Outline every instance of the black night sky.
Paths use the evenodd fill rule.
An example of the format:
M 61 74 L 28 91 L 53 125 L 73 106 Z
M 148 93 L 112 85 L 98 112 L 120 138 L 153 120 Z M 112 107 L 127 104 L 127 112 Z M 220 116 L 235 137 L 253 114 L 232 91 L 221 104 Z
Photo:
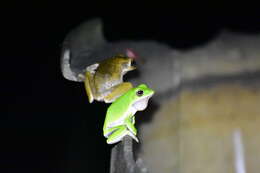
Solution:
M 68 32 L 85 20 L 100 16 L 104 22 L 104 30 L 106 38 L 111 41 L 123 39 L 153 39 L 170 44 L 174 49 L 188 49 L 205 43 L 212 38 L 222 29 L 227 29 L 240 32 L 256 33 L 260 31 L 259 12 L 252 9 L 237 8 L 233 5 L 223 8 L 182 8 L 177 5 L 173 8 L 161 9 L 151 8 L 147 10 L 138 6 L 138 4 L 127 4 L 100 4 L 91 5 L 79 4 L 75 2 L 65 3 L 52 3 L 42 2 L 26 3 L 22 1 L 18 3 L 1 4 L 2 13 L 1 30 L 1 83 L 0 87 L 1 93 L 1 118 L 0 125 L 1 129 L 0 172 L 53 173 L 65 173 L 108 172 L 109 168 L 109 156 L 111 147 L 106 144 L 102 132 L 102 128 L 107 105 L 96 102 L 90 105 L 82 83 L 71 82 L 63 78 L 60 68 L 60 52 L 63 40 Z

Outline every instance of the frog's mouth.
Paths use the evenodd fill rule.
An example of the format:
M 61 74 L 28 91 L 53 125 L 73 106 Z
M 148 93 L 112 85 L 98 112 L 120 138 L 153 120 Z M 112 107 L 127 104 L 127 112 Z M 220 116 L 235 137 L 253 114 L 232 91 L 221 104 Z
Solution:
M 149 95 L 137 101 L 133 104 L 133 106 L 136 110 L 141 111 L 145 109 L 146 109 L 146 108 L 148 104 L 149 99 L 151 98 L 153 94 Z

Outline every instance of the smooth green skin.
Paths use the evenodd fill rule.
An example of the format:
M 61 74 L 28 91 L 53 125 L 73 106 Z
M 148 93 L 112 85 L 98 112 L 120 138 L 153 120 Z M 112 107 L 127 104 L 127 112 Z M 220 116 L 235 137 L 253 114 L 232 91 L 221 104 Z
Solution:
M 103 128 L 103 132 L 104 136 L 108 138 L 107 141 L 108 144 L 112 144 L 122 140 L 123 137 L 127 135 L 131 136 L 133 138 L 138 142 L 138 140 L 136 137 L 137 131 L 135 127 L 134 126 L 135 122 L 135 118 L 134 116 L 137 111 L 140 111 L 145 109 L 147 105 L 149 99 L 154 93 L 154 91 L 146 86 L 145 84 L 142 84 L 137 87 L 131 89 L 114 101 L 109 107 L 107 111 L 105 120 Z M 140 90 L 144 91 L 143 92 L 142 96 L 138 96 L 136 92 Z M 145 101 L 143 102 L 141 104 L 141 101 Z

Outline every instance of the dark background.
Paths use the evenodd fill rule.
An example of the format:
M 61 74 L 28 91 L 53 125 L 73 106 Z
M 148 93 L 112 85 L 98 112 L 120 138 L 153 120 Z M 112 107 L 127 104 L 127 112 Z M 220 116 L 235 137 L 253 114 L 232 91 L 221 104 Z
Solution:
M 111 147 L 106 144 L 102 132 L 102 128 L 107 105 L 96 102 L 90 105 L 87 100 L 83 84 L 69 81 L 64 79 L 61 74 L 59 61 L 62 42 L 68 32 L 82 22 L 93 17 L 101 17 L 104 22 L 105 36 L 111 41 L 122 39 L 153 39 L 170 44 L 174 48 L 181 50 L 205 44 L 223 29 L 254 34 L 260 32 L 260 21 L 258 9 L 241 7 L 237 9 L 237 4 L 215 8 L 206 7 L 201 9 L 196 6 L 180 6 L 176 4 L 171 8 L 160 9 L 156 8 L 145 9 L 134 3 L 128 2 L 120 4 L 101 3 L 93 5 L 89 4 L 65 3 L 51 3 L 34 1 L 34 3 L 17 2 L 1 5 L 1 43 L 1 83 L 0 87 L 1 95 L 1 118 L 0 125 L 1 129 L 0 172 L 54 173 L 63 172 L 67 173 L 108 172 L 109 168 L 109 156 Z

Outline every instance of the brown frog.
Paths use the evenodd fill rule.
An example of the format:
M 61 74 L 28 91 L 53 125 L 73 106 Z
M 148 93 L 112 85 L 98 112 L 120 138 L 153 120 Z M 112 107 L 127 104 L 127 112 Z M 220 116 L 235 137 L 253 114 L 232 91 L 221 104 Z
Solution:
M 86 70 L 84 78 L 84 82 L 89 101 L 91 103 L 95 100 L 99 101 L 103 101 L 106 103 L 110 103 L 130 89 L 132 88 L 132 84 L 129 82 L 123 82 L 123 76 L 129 71 L 136 69 L 132 64 L 133 59 L 122 55 L 118 55 L 104 60 L 99 63 L 97 63 L 87 67 Z

